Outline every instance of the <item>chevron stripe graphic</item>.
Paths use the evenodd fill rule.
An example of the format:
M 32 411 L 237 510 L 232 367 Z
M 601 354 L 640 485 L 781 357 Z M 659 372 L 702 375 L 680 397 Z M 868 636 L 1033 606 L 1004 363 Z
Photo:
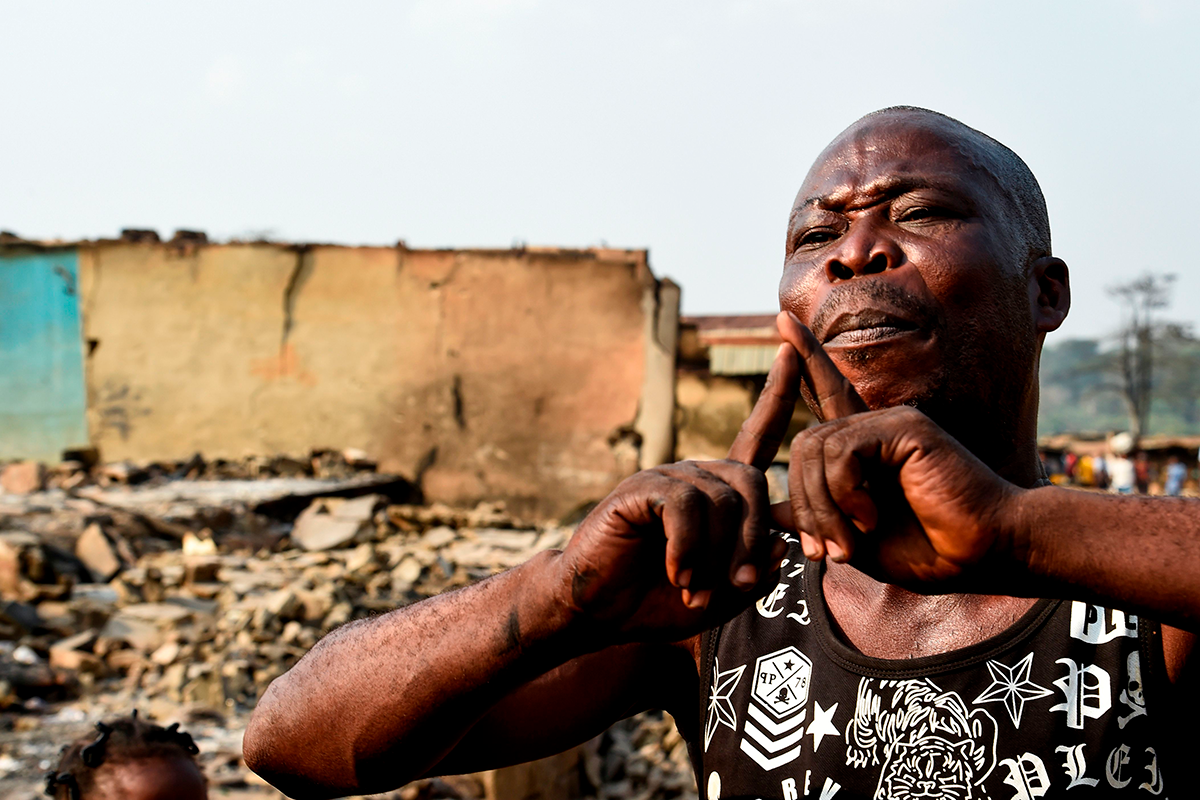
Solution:
M 740 742 L 740 749 L 766 771 L 770 771 L 794 761 L 800 754 L 802 745 L 800 745 L 774 758 L 769 757 L 759 752 L 750 742 L 743 738 Z
M 770 718 L 754 705 L 750 704 L 747 708 L 749 717 L 753 719 L 772 736 L 778 737 L 787 733 L 799 726 L 805 721 L 808 709 L 802 708 L 796 716 L 792 718 L 779 723 L 773 722 Z
M 768 753 L 776 753 L 801 741 L 805 732 L 803 726 L 791 734 L 781 739 L 770 739 L 753 725 L 748 719 L 744 728 L 744 733 L 754 740 Z

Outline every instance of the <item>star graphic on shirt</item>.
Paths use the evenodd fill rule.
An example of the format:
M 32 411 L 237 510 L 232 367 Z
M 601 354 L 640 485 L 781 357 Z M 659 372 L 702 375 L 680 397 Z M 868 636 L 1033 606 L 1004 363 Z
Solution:
M 1029 680 L 1033 656 L 1032 651 L 1014 666 L 1010 667 L 992 659 L 986 664 L 993 681 L 974 701 L 976 703 L 1003 702 L 1015 727 L 1019 729 L 1025 702 L 1050 695 L 1051 691 Z
M 839 704 L 835 703 L 829 709 L 823 709 L 818 700 L 814 702 L 815 708 L 812 722 L 808 727 L 808 733 L 813 736 L 813 752 L 817 751 L 825 735 L 841 736 L 841 733 L 832 721 Z
M 746 667 L 745 665 L 721 672 L 719 666 L 719 659 L 715 660 L 707 711 L 705 730 L 705 752 L 718 726 L 723 724 L 736 731 L 736 715 L 731 698 Z

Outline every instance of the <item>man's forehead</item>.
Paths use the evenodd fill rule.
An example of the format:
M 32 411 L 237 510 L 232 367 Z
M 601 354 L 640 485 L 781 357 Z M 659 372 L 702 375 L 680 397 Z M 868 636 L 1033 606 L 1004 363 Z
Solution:
M 913 188 L 931 186 L 948 190 L 974 193 L 987 190 L 994 181 L 988 171 L 981 164 L 975 144 L 936 120 L 908 114 L 898 114 L 860 121 L 835 139 L 814 162 L 796 198 L 795 211 L 810 206 L 835 206 L 849 200 L 851 196 L 901 192 Z

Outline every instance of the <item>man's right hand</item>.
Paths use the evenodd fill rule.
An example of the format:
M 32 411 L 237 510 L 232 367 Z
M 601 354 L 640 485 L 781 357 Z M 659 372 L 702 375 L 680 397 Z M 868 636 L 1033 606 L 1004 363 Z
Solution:
M 781 345 L 760 397 L 725 461 L 684 462 L 646 470 L 624 481 L 584 520 L 559 559 L 559 587 L 575 623 L 597 636 L 596 647 L 628 641 L 678 641 L 727 621 L 764 594 L 774 584 L 773 577 L 786 550 L 786 543 L 771 533 L 772 519 L 764 470 L 770 466 L 791 419 L 800 389 L 800 360 L 791 344 Z
M 771 520 L 765 475 L 752 466 L 728 460 L 713 462 L 684 462 L 644 471 L 624 481 L 583 521 L 560 558 L 561 588 L 568 595 L 574 622 L 597 637 L 596 647 L 630 641 L 677 641 L 722 623 L 756 600 L 771 584 L 770 578 L 787 548 L 785 543 L 770 533 Z

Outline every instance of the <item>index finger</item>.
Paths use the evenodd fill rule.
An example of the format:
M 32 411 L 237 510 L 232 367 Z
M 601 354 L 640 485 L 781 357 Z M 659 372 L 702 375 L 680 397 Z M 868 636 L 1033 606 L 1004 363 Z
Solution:
M 764 472 L 768 469 L 777 454 L 792 418 L 796 402 L 799 397 L 800 377 L 799 359 L 793 346 L 786 342 L 781 344 L 767 377 L 765 385 L 750 415 L 743 424 L 728 454 L 730 460 L 750 465 Z
M 815 415 L 823 422 L 870 410 L 849 380 L 840 372 L 811 331 L 790 312 L 784 311 L 777 316 L 777 325 L 782 338 L 796 349 L 803 363 L 804 378 L 812 397 L 812 401 L 805 397 Z

